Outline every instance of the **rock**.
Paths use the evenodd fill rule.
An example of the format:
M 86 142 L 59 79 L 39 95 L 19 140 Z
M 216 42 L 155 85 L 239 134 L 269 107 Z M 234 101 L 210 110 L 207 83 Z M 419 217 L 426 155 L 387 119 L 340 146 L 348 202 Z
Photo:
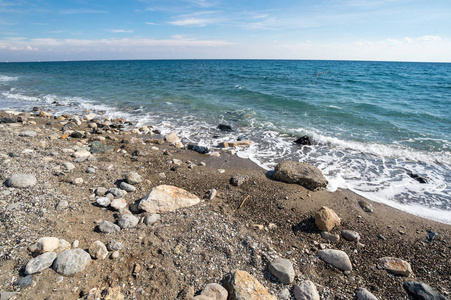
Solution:
M 276 258 L 270 263 L 268 268 L 272 275 L 274 275 L 281 283 L 285 284 L 289 284 L 293 282 L 295 274 L 294 271 L 291 261 L 288 260 L 283 258 Z
M 107 207 L 109 206 L 111 202 L 109 198 L 105 197 L 99 197 L 96 201 L 97 204 L 102 207 Z
M 339 226 L 341 224 L 341 220 L 333 210 L 327 207 L 323 206 L 319 210 L 315 212 L 315 223 L 320 230 L 323 231 L 328 231 L 332 230 L 335 226 Z
M 248 175 L 236 174 L 231 178 L 230 183 L 235 186 L 239 186 L 245 183 L 249 180 L 249 176 Z
M 373 211 L 372 205 L 368 202 L 364 200 L 360 200 L 358 203 L 362 209 L 363 210 L 366 212 L 370 213 L 374 212 Z
M 187 149 L 193 151 L 197 152 L 201 154 L 205 154 L 211 151 L 206 147 L 202 146 L 194 145 L 189 144 L 187 147 Z
M 30 260 L 27 264 L 25 268 L 25 274 L 27 275 L 31 275 L 42 271 L 50 267 L 53 263 L 57 255 L 55 252 L 46 252 Z
M 67 250 L 71 248 L 71 244 L 65 240 L 63 239 L 59 239 L 59 244 L 58 249 L 57 247 L 58 252 L 62 252 Z
M 220 130 L 223 131 L 232 131 L 232 127 L 230 125 L 220 124 L 216 127 Z
M 420 282 L 417 282 L 411 281 L 409 282 L 405 282 L 403 285 L 404 288 L 411 297 L 415 300 L 446 300 L 446 298 L 442 295 L 441 295 L 430 287 L 430 286 L 424 283 Z
M 32 275 L 28 275 L 26 276 L 21 278 L 13 283 L 13 286 L 18 287 L 27 287 L 31 285 L 32 283 L 33 277 Z M 2 298 L 0 297 L 0 299 L 4 299 Z
M 96 153 L 100 153 L 112 151 L 112 147 L 108 146 L 104 144 L 99 141 L 93 141 L 90 146 L 90 152 L 94 154 Z
M 62 168 L 63 167 L 65 172 L 71 172 L 75 169 L 75 165 L 69 162 L 65 162 L 62 164 Z
M 240 140 L 238 141 L 234 141 L 222 142 L 219 144 L 218 145 L 219 148 L 225 148 L 242 147 L 249 147 L 254 143 L 251 141 L 244 140 Z
M 28 130 L 30 131 L 24 131 L 19 133 L 19 136 L 24 137 L 34 137 L 38 134 L 34 131 Z
M 281 290 L 279 294 L 279 299 L 282 300 L 291 300 L 291 296 L 290 291 L 286 288 L 285 288 Z
M 84 270 L 84 269 L 88 264 L 91 260 L 89 253 L 81 249 L 77 248 L 78 249 L 74 249 L 65 251 L 58 256 L 53 264 L 53 270 L 59 274 L 66 276 L 70 276 Z
M 117 251 L 113 251 L 113 253 L 111 255 L 111 259 L 118 259 L 120 254 L 119 251 L 115 250 Z
M 0 292 L 0 299 L 3 300 L 7 300 L 12 298 L 16 296 L 17 294 L 17 292 Z
M 118 199 L 113 199 L 110 204 L 111 208 L 112 208 L 118 211 L 122 209 L 127 207 L 128 204 L 127 203 L 125 199 L 121 198 L 116 198 Z
M 86 171 L 86 173 L 91 174 L 97 173 L 96 172 L 95 168 L 91 167 L 89 167 Z
M 91 154 L 91 153 L 85 150 L 80 150 L 75 152 L 71 155 L 75 158 L 78 159 L 88 158 Z
M 348 256 L 346 253 L 340 250 L 328 249 L 324 250 L 320 250 L 317 255 L 324 261 L 329 264 L 343 271 L 351 271 L 352 269 L 352 265 Z
M 41 253 L 55 251 L 59 246 L 59 239 L 55 237 L 42 237 L 37 240 L 35 244 L 29 248 L 34 247 L 34 248 L 31 252 L 37 253 Z
M 108 251 L 105 245 L 105 244 L 100 241 L 97 240 L 92 243 L 88 249 L 89 253 L 93 259 L 104 259 L 107 257 L 108 253 Z
M 110 240 L 107 244 L 106 246 L 108 250 L 113 251 L 121 250 L 125 246 L 122 243 L 114 240 Z
M 337 234 L 332 234 L 328 232 L 322 231 L 321 233 L 321 237 L 324 239 L 328 240 L 332 242 L 338 242 L 340 240 L 340 236 Z
M 296 183 L 301 185 L 313 191 L 325 189 L 328 183 L 328 182 L 319 169 L 307 163 L 288 161 L 283 161 L 276 166 L 274 172 L 273 176 L 276 180 L 288 183 Z
M 160 214 L 153 213 L 155 214 L 149 214 L 145 216 L 143 222 L 147 225 L 151 225 L 155 223 L 161 219 L 161 218 Z
M 320 297 L 318 293 L 317 289 L 315 285 L 312 281 L 308 280 L 304 280 L 304 281 L 294 287 L 293 292 L 296 300 L 320 300 Z
M 361 287 L 357 289 L 355 296 L 357 300 L 377 300 L 379 299 L 366 289 Z
M 191 299 L 196 300 L 213 300 L 213 298 L 203 295 L 198 295 L 193 298 Z
M 161 185 L 152 189 L 139 203 L 138 208 L 147 212 L 154 213 L 159 213 L 168 211 L 172 211 L 183 207 L 187 207 L 192 206 L 199 203 L 200 199 L 196 196 L 190 193 L 185 190 L 178 188 L 174 186 L 166 185 Z
M 108 193 L 112 194 L 113 195 L 115 196 L 113 197 L 121 197 L 121 198 L 126 196 L 127 192 L 124 190 L 117 188 L 110 188 L 109 190 L 108 188 Z
M 16 118 L 1 117 L 0 119 L 0 123 L 17 123 L 18 121 L 18 119 Z
M 179 137 L 177 136 L 176 132 L 173 132 L 169 133 L 169 134 L 165 136 L 165 140 L 169 143 L 175 143 L 179 141 Z
M 190 300 L 194 298 L 194 287 L 192 286 L 187 286 L 185 287 L 184 287 L 177 297 L 177 299 L 184 300 Z
M 312 145 L 312 143 L 309 136 L 305 135 L 301 137 L 294 141 L 294 143 L 302 145 Z
M 248 273 L 240 270 L 236 270 L 225 276 L 224 281 L 224 286 L 228 292 L 229 298 L 227 299 L 246 300 L 276 300 L 277 298 L 273 295 L 271 295 L 265 287 Z
M 116 287 L 109 287 L 106 289 L 102 291 L 102 299 L 105 300 L 121 300 L 125 299 L 125 297 L 121 292 L 121 290 L 119 286 L 114 286 Z
M 75 131 L 73 132 L 69 135 L 73 138 L 83 138 L 84 135 L 82 135 L 84 134 L 78 131 Z
M 360 239 L 361 238 L 359 233 L 355 231 L 349 230 L 342 230 L 341 234 L 344 239 L 348 241 L 357 241 L 357 243 Z
M 384 257 L 379 259 L 379 261 L 382 265 L 382 269 L 383 268 L 392 273 L 396 275 L 409 276 L 412 274 L 412 270 L 410 264 L 407 262 L 398 258 L 390 257 Z
M 104 196 L 107 192 L 108 190 L 107 189 L 103 187 L 98 187 L 100 188 L 97 188 L 95 193 L 97 197 L 98 196 Z
M 6 184 L 8 187 L 23 188 L 34 186 L 37 182 L 37 180 L 35 176 L 31 174 L 24 174 L 16 173 L 18 174 L 14 174 L 7 179 Z
M 427 230 L 427 234 L 426 238 L 429 243 L 431 243 L 438 234 L 437 233 L 430 230 Z
M 81 178 L 77 178 L 73 180 L 72 184 L 79 186 L 81 186 L 84 182 L 85 181 Z
M 201 295 L 208 297 L 214 300 L 227 300 L 228 296 L 228 293 L 226 289 L 220 285 L 216 283 L 210 283 L 205 286 L 205 287 L 201 293 Z
M 215 189 L 211 189 L 209 190 L 208 190 L 205 196 L 205 198 L 206 198 L 211 201 L 212 200 L 216 197 L 217 193 L 217 190 Z
M 98 226 L 98 230 L 103 233 L 113 233 L 118 232 L 121 230 L 119 226 L 111 222 L 104 220 Z
M 71 246 L 73 248 L 78 248 L 79 244 L 79 242 L 80 241 L 77 240 L 73 241 L 73 242 Z
M 142 179 L 140 175 L 136 172 L 133 171 L 126 174 L 125 179 L 129 185 L 135 185 L 142 182 Z
M 131 228 L 133 228 L 137 226 L 139 222 L 139 219 L 133 215 L 129 214 L 125 214 L 120 216 L 117 222 L 119 226 L 120 227 L 124 229 Z
M 119 188 L 128 192 L 135 192 L 136 190 L 136 188 L 132 185 L 125 182 L 121 182 L 121 185 L 120 183 Z
M 68 208 L 69 206 L 69 204 L 67 200 L 62 200 L 60 201 L 59 201 L 55 208 L 58 211 L 62 211 Z

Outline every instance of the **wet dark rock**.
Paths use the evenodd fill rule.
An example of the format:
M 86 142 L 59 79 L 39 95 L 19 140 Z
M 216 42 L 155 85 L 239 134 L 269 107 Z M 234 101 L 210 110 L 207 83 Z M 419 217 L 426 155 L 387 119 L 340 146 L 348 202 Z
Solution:
M 420 176 L 420 175 L 410 172 L 412 171 L 407 171 L 407 173 L 410 177 L 414 179 L 420 183 L 425 184 L 429 182 L 428 178 Z
M 13 118 L 4 117 L 0 118 L 0 123 L 16 123 L 18 122 L 17 118 L 15 119 Z
M 427 240 L 428 242 L 432 242 L 434 239 L 438 234 L 435 232 L 428 230 L 427 231 Z
M 424 283 L 420 282 L 417 282 L 411 281 L 410 282 L 406 282 L 403 286 L 404 288 L 411 297 L 415 300 L 446 300 L 446 298 L 442 295 L 441 295 L 430 287 L 430 286 Z
M 80 132 L 79 131 L 76 131 L 72 132 L 70 136 L 73 138 L 83 138 L 84 135 Z
M 230 125 L 220 124 L 219 124 L 217 128 L 222 131 L 232 131 L 232 127 Z
M 305 135 L 306 136 L 303 136 L 294 141 L 294 143 L 302 145 L 312 145 L 312 143 L 309 136 Z
M 18 287 L 27 287 L 31 285 L 32 284 L 33 276 L 34 275 L 28 275 L 19 279 L 13 283 L 13 286 Z
M 9 151 L 8 156 L 12 158 L 19 157 L 20 157 L 20 155 L 12 152 L 10 152 Z
M 201 154 L 205 154 L 211 151 L 207 148 L 207 147 L 195 145 L 191 145 L 191 144 L 187 146 L 187 149 L 193 151 L 197 152 Z

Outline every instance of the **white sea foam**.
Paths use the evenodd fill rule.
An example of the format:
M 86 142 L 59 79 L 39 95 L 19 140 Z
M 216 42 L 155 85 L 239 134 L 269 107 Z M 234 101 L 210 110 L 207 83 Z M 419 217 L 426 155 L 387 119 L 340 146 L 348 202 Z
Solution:
M 0 82 L 3 82 L 14 81 L 18 80 L 18 77 L 14 77 L 10 76 L 0 75 Z

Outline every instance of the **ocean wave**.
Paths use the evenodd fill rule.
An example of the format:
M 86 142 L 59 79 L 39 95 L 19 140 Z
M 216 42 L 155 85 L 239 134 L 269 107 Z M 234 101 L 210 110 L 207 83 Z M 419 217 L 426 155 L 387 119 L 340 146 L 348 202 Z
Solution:
M 0 75 L 0 82 L 5 82 L 14 81 L 18 80 L 18 77 L 14 77 L 10 76 Z

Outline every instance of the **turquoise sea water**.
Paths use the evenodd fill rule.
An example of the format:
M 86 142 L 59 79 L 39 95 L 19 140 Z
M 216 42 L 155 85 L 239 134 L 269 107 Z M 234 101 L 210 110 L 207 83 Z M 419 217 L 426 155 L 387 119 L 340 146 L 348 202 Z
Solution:
M 218 60 L 159 60 L 155 61 L 124 61 L 9 63 L 0 64 L 0 108 L 29 109 L 35 105 L 60 112 L 81 112 L 85 109 L 104 111 L 111 116 L 123 116 L 134 121 L 139 125 L 153 125 L 167 132 L 181 129 L 185 144 L 194 143 L 211 147 L 219 142 L 244 137 L 256 142 L 251 148 L 238 151 L 239 156 L 249 158 L 268 170 L 283 159 L 311 162 L 321 169 L 330 182 L 328 189 L 348 188 L 366 197 L 418 215 L 451 224 L 451 64 L 338 61 L 219 60 Z M 314 142 L 313 146 L 302 147 L 291 143 L 295 138 L 308 134 Z M 226 133 L 216 128 L 219 123 L 231 125 L 234 131 Z M 408 174 L 409 172 L 427 178 L 428 183 L 420 183 Z M 64 105 L 56 106 L 55 101 Z

